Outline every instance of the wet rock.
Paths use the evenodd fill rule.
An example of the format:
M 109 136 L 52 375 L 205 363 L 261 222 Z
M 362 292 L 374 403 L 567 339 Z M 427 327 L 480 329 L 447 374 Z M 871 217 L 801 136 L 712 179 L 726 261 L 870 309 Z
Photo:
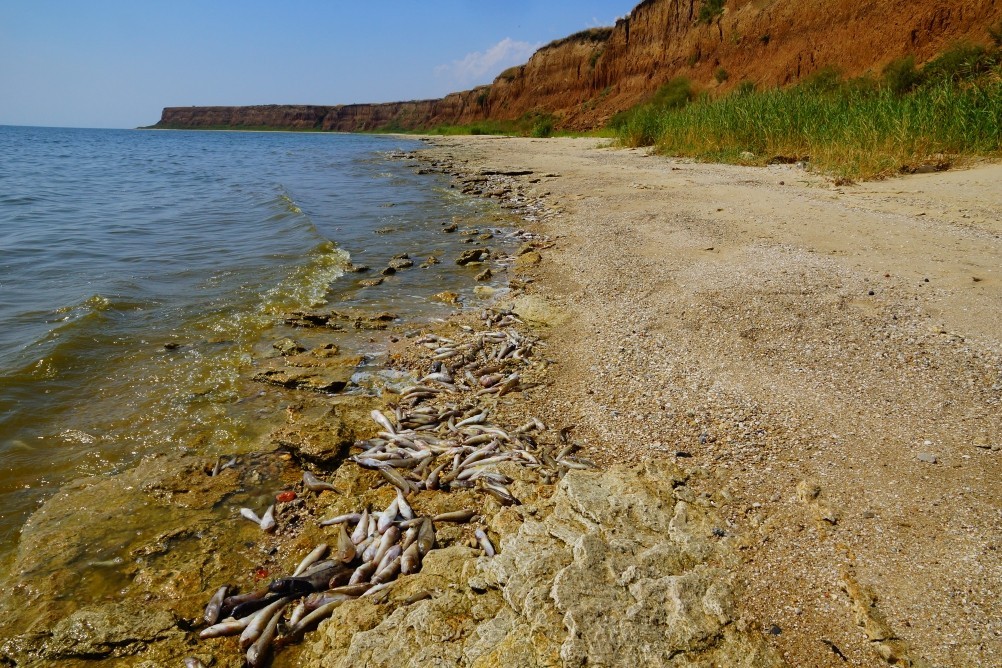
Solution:
M 371 270 L 371 268 L 367 265 L 356 265 L 353 264 L 349 267 L 349 271 L 355 273 L 363 273 Z
M 443 291 L 432 296 L 431 299 L 453 305 L 458 305 L 460 302 L 459 294 L 451 291 Z
M 538 265 L 541 263 L 542 259 L 541 255 L 534 250 L 516 257 L 515 264 L 516 269 L 524 269 Z
M 177 626 L 176 617 L 164 610 L 148 609 L 136 602 L 125 602 L 117 604 L 90 606 L 77 611 L 54 627 L 51 638 L 46 641 L 42 655 L 49 660 L 75 658 L 115 658 L 132 655 L 141 652 L 151 643 L 179 637 L 185 635 Z
M 422 268 L 427 268 L 440 263 L 440 260 L 435 256 L 433 255 L 428 257 L 428 259 L 419 266 Z
M 420 573 L 401 581 L 386 607 L 355 601 L 339 607 L 311 647 L 312 658 L 325 668 L 355 665 L 384 666 L 455 665 L 459 666 L 622 665 L 666 666 L 695 665 L 773 666 L 784 665 L 758 634 L 739 631 L 735 622 L 733 582 L 727 565 L 732 558 L 726 541 L 710 538 L 716 511 L 676 501 L 675 490 L 684 486 L 685 475 L 672 465 L 651 463 L 641 468 L 618 467 L 601 473 L 572 471 L 564 477 L 551 500 L 530 500 L 534 514 L 509 508 L 489 518 L 490 531 L 501 535 L 499 554 L 495 558 L 476 557 L 477 552 L 458 545 L 430 552 Z M 407 606 L 404 599 L 420 590 L 431 590 L 432 596 Z
M 477 239 L 481 241 L 486 241 L 491 239 L 495 237 L 494 236 L 491 232 L 487 232 L 477 236 Z
M 392 275 L 396 273 L 397 269 L 392 266 L 387 266 L 387 267 L 383 269 L 380 273 L 384 276 Z
M 488 299 L 493 298 L 497 291 L 493 288 L 489 286 L 476 286 L 474 289 L 474 294 L 477 298 L 484 299 Z
M 359 285 L 365 287 L 372 287 L 377 286 L 383 283 L 385 279 L 381 277 L 371 279 L 367 279 L 359 281 Z
M 453 223 L 450 224 L 443 228 L 443 231 L 447 233 L 451 233 L 455 232 L 458 228 L 457 224 L 453 222 Z
M 486 268 L 475 277 L 475 280 L 481 282 L 489 281 L 493 278 L 493 274 L 490 268 Z
M 296 327 L 313 328 L 326 327 L 338 331 L 344 330 L 343 326 L 332 320 L 331 314 L 327 313 L 312 311 L 295 311 L 287 314 L 284 319 L 285 324 Z
M 290 423 L 272 433 L 272 440 L 278 445 L 291 451 L 297 459 L 321 466 L 332 466 L 341 461 L 356 440 L 374 437 L 377 428 L 369 416 L 371 410 L 381 407 L 381 402 L 372 397 L 344 397 L 329 406 L 315 407 L 290 416 Z
M 413 260 L 406 258 L 397 258 L 399 259 L 394 259 L 389 262 L 389 268 L 397 270 L 408 268 L 413 266 L 414 264 Z
M 463 266 L 475 262 L 481 262 L 490 258 L 490 251 L 486 248 L 474 248 L 462 252 L 458 259 L 456 260 L 456 264 Z
M 293 355 L 304 352 L 307 349 L 290 337 L 286 337 L 274 342 L 271 346 L 284 356 Z
M 322 365 L 317 358 L 305 360 L 316 365 L 309 366 L 295 366 L 291 364 L 266 368 L 254 374 L 253 380 L 293 389 L 329 393 L 339 392 L 347 386 L 358 365 L 363 359 L 359 356 L 340 358 L 334 363 Z M 290 362 L 303 361 L 290 357 Z

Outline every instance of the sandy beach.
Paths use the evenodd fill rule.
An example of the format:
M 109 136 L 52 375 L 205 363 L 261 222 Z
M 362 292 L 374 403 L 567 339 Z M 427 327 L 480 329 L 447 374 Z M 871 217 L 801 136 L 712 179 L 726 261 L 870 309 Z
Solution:
M 527 263 L 534 308 L 522 311 L 543 321 L 552 366 L 552 390 L 534 400 L 543 419 L 572 425 L 588 456 L 603 465 L 665 459 L 700 473 L 699 492 L 727 497 L 725 533 L 736 537 L 739 624 L 752 625 L 791 665 L 993 665 L 1002 653 L 1002 561 L 999 557 L 1002 426 L 1002 275 L 1002 165 L 838 186 L 796 164 L 754 168 L 685 162 L 611 147 L 606 139 L 435 138 L 423 158 L 448 172 L 522 171 L 508 196 L 542 199 L 553 216 L 528 226 L 553 242 Z

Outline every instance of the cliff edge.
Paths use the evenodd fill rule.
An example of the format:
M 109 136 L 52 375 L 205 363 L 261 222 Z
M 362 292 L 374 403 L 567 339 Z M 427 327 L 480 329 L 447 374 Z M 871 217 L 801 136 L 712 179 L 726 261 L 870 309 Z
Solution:
M 987 27 L 1002 21 L 1002 3 L 998 0 L 882 0 L 866 3 L 843 0 L 644 0 L 614 26 L 583 31 L 541 47 L 525 64 L 502 72 L 492 84 L 434 99 L 379 104 L 319 105 L 278 105 L 231 107 L 166 107 L 156 128 L 245 128 L 258 127 L 336 131 L 411 130 L 446 124 L 464 124 L 486 119 L 511 121 L 535 112 L 554 115 L 558 128 L 583 129 L 601 127 L 615 114 L 645 100 L 672 77 L 685 76 L 704 88 L 726 91 L 748 80 L 760 88 L 791 84 L 826 67 L 835 67 L 847 77 L 879 72 L 890 60 L 910 54 L 920 63 L 960 40 L 981 43 L 988 39 Z

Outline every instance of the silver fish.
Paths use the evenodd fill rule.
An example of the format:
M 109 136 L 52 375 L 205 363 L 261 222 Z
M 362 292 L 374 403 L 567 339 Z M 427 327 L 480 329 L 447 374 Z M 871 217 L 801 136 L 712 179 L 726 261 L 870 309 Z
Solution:
M 481 529 L 479 528 L 475 530 L 475 535 L 479 544 L 484 551 L 487 557 L 494 557 L 496 553 L 494 547 L 486 533 Z
M 267 624 L 257 639 L 249 648 L 246 655 L 246 662 L 249 668 L 257 668 L 264 665 L 266 660 L 270 645 L 275 635 L 277 627 L 281 617 L 280 610 L 271 616 Z
M 252 510 L 248 508 L 242 507 L 239 512 L 242 517 L 259 525 L 261 524 L 261 518 Z
M 221 586 L 211 598 L 204 612 L 204 618 L 207 624 L 214 625 L 218 621 L 224 598 L 228 589 L 228 586 Z
M 400 563 L 400 569 L 402 574 L 409 574 L 416 571 L 420 563 L 420 554 L 418 546 L 415 541 L 402 553 Z
M 362 516 L 357 513 L 348 513 L 323 520 L 318 524 L 323 527 L 353 522 L 359 522 Z
M 261 519 L 260 525 L 262 530 L 269 533 L 273 531 L 277 528 L 277 523 L 274 516 L 275 505 L 273 503 L 266 511 L 264 515 Z
M 284 597 L 277 600 L 254 614 L 241 635 L 240 640 L 241 649 L 246 650 L 254 641 L 258 639 L 271 619 L 291 600 L 289 597 Z
M 400 564 L 401 558 L 398 556 L 392 560 L 376 572 L 373 576 L 371 580 L 374 584 L 379 584 L 386 583 L 395 578 L 400 569 Z
M 466 509 L 464 510 L 452 511 L 436 515 L 431 519 L 435 522 L 451 522 L 462 523 L 467 522 L 475 516 L 476 512 L 470 509 Z
M 381 534 L 386 532 L 387 530 L 396 519 L 398 512 L 398 500 L 394 499 L 390 504 L 379 516 L 377 524 L 377 529 Z
M 356 547 L 348 533 L 345 524 L 341 524 L 338 536 L 336 558 L 346 564 L 354 560 L 356 553 Z
M 307 489 L 314 492 L 331 491 L 342 493 L 335 486 L 327 482 L 321 480 L 312 473 L 308 471 L 304 471 L 303 476 L 303 482 Z
M 358 545 L 364 541 L 367 535 L 368 523 L 368 509 L 363 511 L 356 527 L 351 536 L 353 542 Z
M 396 432 L 393 426 L 381 411 L 377 410 L 372 410 L 370 415 L 375 422 L 386 431 L 394 435 Z
M 232 635 L 242 632 L 250 622 L 253 617 L 253 615 L 238 620 L 231 617 L 223 620 L 203 630 L 199 633 L 199 638 L 204 639 Z
M 299 576 L 325 556 L 329 548 L 329 547 L 325 542 L 315 547 L 298 565 L 291 576 L 295 577 Z

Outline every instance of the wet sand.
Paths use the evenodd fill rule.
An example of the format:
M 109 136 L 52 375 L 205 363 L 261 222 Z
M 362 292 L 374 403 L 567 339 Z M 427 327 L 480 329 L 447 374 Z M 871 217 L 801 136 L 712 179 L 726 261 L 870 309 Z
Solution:
M 532 270 L 532 291 L 548 303 L 553 386 L 537 407 L 542 419 L 574 423 L 588 455 L 603 464 L 664 458 L 708 472 L 704 490 L 729 496 L 726 531 L 739 537 L 740 613 L 793 665 L 989 665 L 1002 655 L 1002 560 L 1000 556 L 1002 449 L 1002 166 L 994 165 L 841 187 L 794 165 L 763 168 L 697 164 L 607 147 L 607 140 L 537 139 L 436 138 L 428 157 L 473 172 L 500 168 L 533 172 L 516 178 L 527 197 L 541 197 L 557 215 L 533 228 L 555 241 Z

